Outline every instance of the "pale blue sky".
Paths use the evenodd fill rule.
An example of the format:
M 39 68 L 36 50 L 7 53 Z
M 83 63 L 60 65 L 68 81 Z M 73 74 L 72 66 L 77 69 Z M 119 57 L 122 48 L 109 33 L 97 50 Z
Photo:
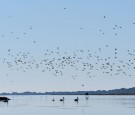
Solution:
M 110 76 L 106 74 L 101 74 L 102 70 L 97 71 L 93 70 L 91 73 L 93 77 L 88 77 L 85 72 L 83 72 L 79 69 L 77 72 L 68 66 L 63 70 L 63 76 L 56 76 L 52 75 L 52 72 L 41 72 L 47 66 L 43 66 L 38 69 L 29 69 L 25 72 L 16 69 L 21 66 L 13 64 L 12 68 L 8 68 L 7 62 L 11 62 L 14 63 L 14 60 L 19 52 L 26 53 L 30 52 L 29 56 L 26 61 L 35 60 L 38 65 L 41 61 L 41 60 L 45 59 L 44 55 L 47 49 L 56 52 L 57 52 L 57 47 L 59 47 L 61 56 L 65 56 L 64 52 L 67 52 L 67 55 L 73 56 L 73 52 L 77 50 L 85 50 L 85 53 L 78 53 L 77 55 L 84 58 L 83 61 L 87 62 L 89 60 L 85 59 L 88 54 L 87 50 L 91 50 L 90 51 L 92 55 L 98 55 L 104 59 L 108 57 L 112 57 L 110 63 L 117 63 L 113 70 L 117 70 L 117 66 L 119 66 L 119 60 L 123 60 L 125 64 L 130 60 L 134 59 L 134 55 L 129 56 L 127 50 L 134 54 L 135 44 L 135 23 L 135 13 L 134 15 L 135 7 L 135 0 L 11 0 L 0 0 L 0 60 L 0 80 L 0 92 L 7 92 L 18 91 L 20 92 L 29 90 L 32 91 L 66 91 L 87 90 L 110 89 L 125 87 L 126 88 L 130 87 L 134 87 L 135 76 L 134 69 L 132 69 L 135 65 L 134 61 L 131 67 L 126 67 L 124 71 L 127 73 L 127 76 L 121 74 L 116 76 Z M 116 61 L 113 57 L 115 57 L 114 50 L 117 47 L 119 57 Z M 55 54 L 45 58 L 59 58 L 59 56 Z M 88 63 L 96 63 L 95 57 L 94 59 L 90 59 Z M 82 63 L 75 65 L 79 68 L 82 68 Z M 100 67 L 101 64 L 97 64 L 96 68 Z M 76 79 L 73 79 L 72 76 L 76 76 L 77 75 Z M 103 49 L 99 52 L 99 48 Z M 105 47 L 108 45 L 110 47 Z M 130 74 L 133 76 L 128 76 Z M 10 48 L 10 52 L 8 51 Z

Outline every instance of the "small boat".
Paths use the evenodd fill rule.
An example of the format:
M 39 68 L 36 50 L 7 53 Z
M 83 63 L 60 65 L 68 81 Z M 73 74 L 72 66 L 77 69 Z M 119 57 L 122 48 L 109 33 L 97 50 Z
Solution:
M 7 101 L 12 100 L 6 97 L 0 97 L 0 101 L 5 102 L 9 102 Z

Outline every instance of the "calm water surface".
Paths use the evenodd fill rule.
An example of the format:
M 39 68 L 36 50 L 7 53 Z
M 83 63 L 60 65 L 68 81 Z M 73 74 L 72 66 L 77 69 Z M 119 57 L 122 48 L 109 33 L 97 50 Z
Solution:
M 135 96 L 89 96 L 89 98 L 90 99 L 86 100 L 85 96 L 44 96 L 37 95 L 39 96 L 7 96 L 12 99 L 9 102 L 9 103 L 0 102 L 0 114 L 3 115 L 46 115 L 44 114 L 53 115 L 135 115 Z M 64 102 L 60 102 L 59 99 L 63 97 L 65 97 L 65 101 Z M 78 102 L 74 102 L 75 97 L 79 97 L 79 101 Z M 54 97 L 55 101 L 53 102 L 52 100 Z

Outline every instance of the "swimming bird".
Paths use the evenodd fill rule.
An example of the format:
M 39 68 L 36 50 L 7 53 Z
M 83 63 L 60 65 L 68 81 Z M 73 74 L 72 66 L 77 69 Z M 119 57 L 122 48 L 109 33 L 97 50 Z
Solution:
M 85 97 L 87 101 L 89 98 L 89 93 L 85 93 Z
M 54 97 L 52 100 L 53 101 L 55 101 Z
M 64 101 L 64 96 L 61 100 L 60 98 L 60 101 Z
M 80 101 L 79 100 L 78 96 L 76 99 L 73 100 L 76 102 Z

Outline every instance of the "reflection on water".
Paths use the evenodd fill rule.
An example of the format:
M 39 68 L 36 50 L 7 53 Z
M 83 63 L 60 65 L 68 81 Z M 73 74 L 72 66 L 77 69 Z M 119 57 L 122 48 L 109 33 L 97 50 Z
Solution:
M 41 115 L 45 114 L 54 115 L 75 115 L 73 114 L 82 115 L 91 115 L 89 114 L 96 115 L 133 115 L 135 112 L 135 96 L 86 96 L 41 96 L 37 95 L 39 96 L 8 96 L 11 100 L 10 99 L 9 103 L 0 102 L 0 107 L 1 115 L 25 115 L 33 114 L 34 115 Z M 62 101 L 59 100 L 63 98 L 64 97 L 64 100 Z M 78 101 L 76 101 L 74 100 L 78 97 Z

